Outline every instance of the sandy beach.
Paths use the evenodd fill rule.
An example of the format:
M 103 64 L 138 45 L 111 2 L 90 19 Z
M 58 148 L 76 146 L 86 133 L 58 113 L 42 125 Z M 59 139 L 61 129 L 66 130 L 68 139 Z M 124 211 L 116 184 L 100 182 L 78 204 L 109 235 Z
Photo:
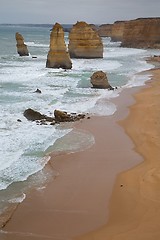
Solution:
M 159 92 L 160 86 L 160 69 L 156 69 L 152 71 L 153 76 L 152 80 L 147 85 L 148 87 L 139 92 L 135 95 L 136 103 L 130 107 L 130 113 L 128 117 L 120 123 L 135 144 L 135 151 L 143 156 L 144 161 L 136 167 L 119 175 L 116 181 L 110 203 L 110 216 L 107 225 L 97 231 L 96 231 L 77 239 L 88 239 L 131 240 L 135 239 L 142 240 L 155 240 L 160 239 L 160 195 L 159 191 L 160 187 L 160 165 L 159 161 L 160 153 L 160 106 L 159 108 L 160 96 Z M 120 184 L 124 186 L 119 188 Z
M 144 240 L 155 240 L 160 238 L 160 196 L 159 192 L 160 184 L 159 161 L 160 152 L 159 147 L 160 143 L 159 138 L 159 108 L 160 97 L 159 92 L 160 82 L 158 81 L 160 77 L 160 70 L 152 70 L 153 80 L 148 82 L 147 87 L 127 89 L 121 93 L 121 96 L 116 99 L 118 106 L 117 112 L 113 116 L 105 117 L 91 117 L 91 119 L 86 119 L 75 124 L 76 129 L 80 129 L 92 133 L 95 138 L 95 144 L 84 151 L 56 156 L 53 155 L 51 160 L 47 167 L 58 173 L 58 176 L 47 184 L 46 188 L 39 190 L 33 190 L 18 207 L 10 220 L 2 230 L 6 233 L 1 232 L 0 239 L 10 240 L 45 239 L 65 240 L 70 239 L 84 239 L 89 240 L 94 239 L 101 240 L 105 239 L 112 240 L 130 240 L 135 239 Z M 131 96 L 135 95 L 135 99 Z

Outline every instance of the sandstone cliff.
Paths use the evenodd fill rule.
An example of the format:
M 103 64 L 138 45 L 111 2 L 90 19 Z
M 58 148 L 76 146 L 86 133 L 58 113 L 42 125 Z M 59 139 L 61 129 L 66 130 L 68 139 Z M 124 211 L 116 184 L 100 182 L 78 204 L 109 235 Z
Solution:
M 126 23 L 124 29 L 123 38 L 121 46 L 126 47 L 146 48 L 160 48 L 160 18 L 143 18 L 141 19 L 132 20 L 127 22 Z
M 17 44 L 16 45 L 18 54 L 21 56 L 29 56 L 29 53 L 27 47 L 24 43 L 24 39 L 22 35 L 21 34 L 17 32 L 15 35 L 16 40 Z
M 123 34 L 125 25 L 125 21 L 117 21 L 112 24 L 104 24 L 99 26 L 98 30 L 98 34 L 102 37 L 111 37 L 111 40 L 114 41 L 122 41 L 123 37 Z
M 99 36 L 104 37 L 111 37 L 112 28 L 113 24 L 103 24 L 99 26 L 97 31 L 98 31 Z
M 58 23 L 56 23 L 53 28 L 50 35 L 50 49 L 48 53 L 46 64 L 46 67 L 49 68 L 56 68 L 71 69 L 72 67 L 72 65 L 70 57 L 66 49 L 66 45 L 64 39 L 64 32 L 62 26 Z
M 73 27 L 70 32 L 69 37 L 69 45 L 68 45 L 70 56 L 73 58 L 103 58 L 103 46 L 102 41 L 100 37 L 97 32 L 93 30 L 91 26 L 85 22 L 77 22 Z
M 126 21 L 117 21 L 112 25 L 111 36 L 111 40 L 114 41 L 121 41 L 123 40 L 123 36 L 125 27 Z

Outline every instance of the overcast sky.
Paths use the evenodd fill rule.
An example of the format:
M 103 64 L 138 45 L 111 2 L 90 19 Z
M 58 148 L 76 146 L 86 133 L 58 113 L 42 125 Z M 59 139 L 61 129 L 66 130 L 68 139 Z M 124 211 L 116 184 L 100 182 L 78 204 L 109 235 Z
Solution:
M 112 23 L 117 20 L 125 20 L 134 19 L 140 17 L 160 17 L 160 0 L 0 0 L 0 23 L 50 23 L 52 24 L 56 22 L 62 23 L 75 23 L 78 21 L 85 21 L 89 23 L 95 23 L 99 24 L 106 23 Z

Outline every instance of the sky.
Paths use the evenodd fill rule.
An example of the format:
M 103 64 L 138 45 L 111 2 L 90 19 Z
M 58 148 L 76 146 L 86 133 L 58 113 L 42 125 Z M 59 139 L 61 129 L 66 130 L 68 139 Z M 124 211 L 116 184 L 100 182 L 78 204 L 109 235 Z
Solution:
M 107 23 L 112 23 L 118 20 L 129 20 L 141 17 L 160 17 L 160 0 L 0 0 L 0 24 L 5 23 L 11 23 L 15 24 L 26 23 L 52 24 L 58 22 L 61 24 L 72 24 L 78 21 L 85 21 L 88 23 L 100 24 Z

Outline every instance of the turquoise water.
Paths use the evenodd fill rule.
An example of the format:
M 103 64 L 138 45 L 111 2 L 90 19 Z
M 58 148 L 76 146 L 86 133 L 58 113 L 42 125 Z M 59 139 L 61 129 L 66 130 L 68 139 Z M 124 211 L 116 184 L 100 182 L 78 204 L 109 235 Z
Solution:
M 143 85 L 149 76 L 134 77 L 136 73 L 153 67 L 146 63 L 143 58 L 155 54 L 160 54 L 155 50 L 147 50 L 120 48 L 118 43 L 112 43 L 109 38 L 103 38 L 104 50 L 104 59 L 72 59 L 73 69 L 66 71 L 59 69 L 48 69 L 45 67 L 49 44 L 50 26 L 42 26 L 0 25 L 0 137 L 0 213 L 14 199 L 23 199 L 26 189 L 34 185 L 38 187 L 46 181 L 46 174 L 42 171 L 49 158 L 45 155 L 50 151 L 74 151 L 94 144 L 94 136 L 87 133 L 77 132 L 71 135 L 72 126 L 67 127 L 45 126 L 39 126 L 35 123 L 29 122 L 24 118 L 23 113 L 25 109 L 32 108 L 44 114 L 52 116 L 55 109 L 59 109 L 70 112 L 83 113 L 88 113 L 92 115 L 96 115 L 105 116 L 113 114 L 116 110 L 116 105 L 112 103 L 112 99 L 118 96 L 122 89 L 139 85 Z M 118 90 L 115 91 L 99 90 L 91 88 L 90 77 L 96 70 L 102 70 L 106 72 L 110 83 L 113 87 L 118 86 Z M 17 53 L 15 37 L 15 32 L 20 32 L 23 36 L 30 52 L 30 56 L 26 57 L 19 57 Z M 42 94 L 37 94 L 33 92 L 38 88 L 42 90 Z M 68 33 L 65 33 L 66 42 L 68 42 Z M 107 99 L 107 103 L 104 104 L 103 99 Z M 77 139 L 76 144 L 73 143 L 73 139 Z M 22 122 L 17 122 L 18 118 Z M 31 58 L 35 56 L 38 58 Z

